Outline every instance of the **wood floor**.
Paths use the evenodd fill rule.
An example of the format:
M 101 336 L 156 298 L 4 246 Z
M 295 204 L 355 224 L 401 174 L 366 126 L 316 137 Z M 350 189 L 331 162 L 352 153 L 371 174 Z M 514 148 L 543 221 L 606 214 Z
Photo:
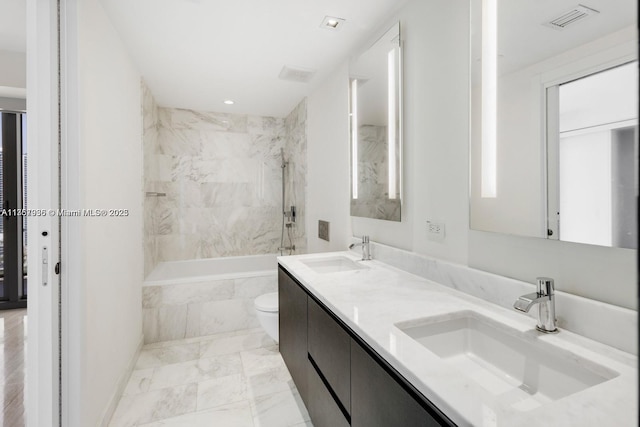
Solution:
M 26 367 L 26 355 L 27 309 L 22 309 L 0 311 L 0 371 L 2 378 L 2 389 L 3 412 L 0 421 L 0 427 L 21 427 L 25 425 L 24 390 Z

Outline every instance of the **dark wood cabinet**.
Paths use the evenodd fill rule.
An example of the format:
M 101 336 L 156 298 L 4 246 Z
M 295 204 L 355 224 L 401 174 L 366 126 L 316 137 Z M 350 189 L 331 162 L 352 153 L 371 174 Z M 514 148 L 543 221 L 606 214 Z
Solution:
M 307 379 L 307 367 L 308 363 L 307 350 L 307 294 L 288 274 L 285 270 L 279 267 L 278 272 L 279 327 L 279 350 L 304 403 L 308 406 Z
M 445 415 L 420 393 L 353 331 L 279 266 L 279 316 L 280 352 L 286 364 L 316 427 L 413 427 L 456 426 Z
M 346 414 L 350 413 L 351 386 L 350 381 L 350 367 L 351 359 L 350 354 L 351 339 L 347 332 L 318 304 L 313 299 L 308 298 L 308 349 L 309 355 L 338 399 Z
M 370 355 L 357 343 L 353 340 L 351 350 L 352 414 L 352 427 L 432 427 L 452 424 L 446 423 L 431 416 L 423 406 L 413 397 Z
M 349 427 L 349 421 L 339 406 L 334 396 L 332 395 L 327 386 L 323 381 L 320 375 L 311 362 L 309 362 L 308 377 L 308 392 L 309 402 L 307 406 L 314 427 Z

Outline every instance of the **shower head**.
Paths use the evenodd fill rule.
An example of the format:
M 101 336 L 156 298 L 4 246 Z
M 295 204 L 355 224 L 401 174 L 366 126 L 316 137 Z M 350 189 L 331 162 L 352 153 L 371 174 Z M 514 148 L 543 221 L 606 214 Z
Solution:
M 284 149 L 282 148 L 280 149 L 281 153 L 281 168 L 283 168 L 283 169 L 288 165 L 288 161 L 285 160 L 284 151 Z

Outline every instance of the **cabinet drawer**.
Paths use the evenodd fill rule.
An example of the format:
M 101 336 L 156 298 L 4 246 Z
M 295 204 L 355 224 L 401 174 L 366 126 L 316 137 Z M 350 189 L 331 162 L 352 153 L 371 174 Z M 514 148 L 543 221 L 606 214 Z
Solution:
M 351 427 L 436 427 L 453 425 L 449 421 L 432 415 L 393 378 L 358 344 L 354 341 L 352 345 L 352 398 Z
M 349 427 L 349 422 L 326 387 L 310 361 L 308 362 L 308 395 L 309 399 L 308 408 L 309 414 L 315 427 Z
M 312 299 L 308 299 L 308 352 L 334 393 L 349 414 L 351 410 L 351 372 L 350 337 L 332 317 Z

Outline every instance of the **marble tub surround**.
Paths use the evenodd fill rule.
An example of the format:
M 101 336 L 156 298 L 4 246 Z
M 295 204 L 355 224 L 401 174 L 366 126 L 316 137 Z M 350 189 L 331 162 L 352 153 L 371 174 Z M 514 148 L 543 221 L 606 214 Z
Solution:
M 143 187 L 145 192 L 150 191 L 156 191 L 155 174 L 149 172 L 152 168 L 156 167 L 153 156 L 158 151 L 159 119 L 159 108 L 150 90 L 143 80 L 141 80 L 142 105 L 143 143 Z M 143 208 L 144 226 L 143 234 L 144 244 L 144 276 L 150 273 L 158 262 L 158 244 L 156 236 L 155 212 L 157 208 L 157 198 L 145 196 Z
M 293 243 L 296 248 L 295 253 L 305 253 L 307 248 L 306 233 L 306 197 L 307 149 L 307 133 L 306 129 L 307 113 L 306 98 L 299 103 L 285 119 L 285 159 L 288 163 L 285 173 L 285 210 L 289 210 L 291 205 L 296 206 L 296 221 L 291 230 Z M 285 229 L 285 246 L 289 245 Z
M 309 417 L 274 342 L 261 329 L 249 329 L 230 333 L 146 345 L 141 352 L 123 395 L 110 423 L 110 427 L 147 426 L 190 426 L 287 427 L 310 425 Z
M 536 288 L 535 284 L 513 279 L 407 251 L 377 243 L 371 242 L 370 246 L 373 258 L 400 269 L 512 310 L 513 304 L 519 296 L 535 292 Z M 556 283 L 556 315 L 559 327 L 632 354 L 638 354 L 638 313 L 632 310 L 558 291 Z M 526 315 L 533 319 L 538 311 L 534 308 Z M 359 243 L 361 239 L 353 238 L 352 243 Z M 360 254 L 359 248 L 353 248 L 354 253 Z
M 254 298 L 265 293 L 277 291 L 277 274 L 275 270 L 258 276 L 220 279 L 194 280 L 184 283 L 169 283 L 158 285 L 145 284 L 142 288 L 143 319 L 144 344 L 202 336 L 259 327 L 254 308 Z
M 149 253 L 149 264 L 166 261 L 271 253 L 276 253 L 279 246 L 282 219 L 281 204 L 281 150 L 284 149 L 291 169 L 289 191 L 291 195 L 287 203 L 295 203 L 298 210 L 298 221 L 294 229 L 296 247 L 304 249 L 306 245 L 304 222 L 304 197 L 306 166 L 306 110 L 304 101 L 285 118 L 220 113 L 158 107 L 154 109 L 147 90 L 142 107 L 153 112 L 145 115 L 158 120 L 145 127 L 145 148 L 144 173 L 145 191 L 164 193 L 166 197 L 156 197 L 149 201 L 149 208 L 145 217 L 145 248 Z
M 359 262 L 359 253 L 343 252 L 280 257 L 279 262 L 337 316 L 459 426 L 538 426 L 542 425 L 561 426 L 571 425 L 592 426 L 610 425 L 623 426 L 636 426 L 638 406 L 637 377 L 637 357 L 622 351 L 565 330 L 556 335 L 535 332 L 535 320 L 514 311 L 396 268 L 378 260 L 364 261 L 369 268 L 342 272 L 319 274 L 300 261 L 304 259 L 343 256 Z M 467 309 L 516 330 L 531 342 L 540 342 L 558 349 L 559 353 L 579 355 L 574 358 L 569 357 L 570 363 L 585 363 L 584 367 L 596 364 L 616 373 L 615 377 L 594 386 L 544 404 L 538 397 L 521 389 L 515 383 L 508 391 L 492 389 L 483 382 L 474 380 L 412 339 L 394 324 L 432 317 L 453 315 Z

